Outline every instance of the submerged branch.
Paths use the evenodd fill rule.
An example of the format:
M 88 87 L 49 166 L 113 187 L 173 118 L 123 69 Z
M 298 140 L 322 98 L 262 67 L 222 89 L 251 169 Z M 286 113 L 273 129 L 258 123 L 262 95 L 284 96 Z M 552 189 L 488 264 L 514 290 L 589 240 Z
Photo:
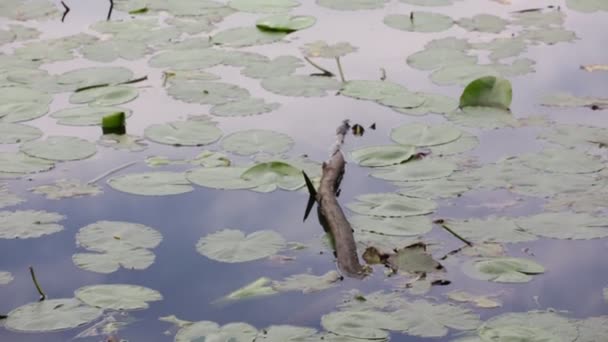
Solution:
M 87 182 L 87 184 L 93 184 L 104 178 L 109 176 L 115 173 L 133 165 L 137 163 L 137 161 L 134 161 L 127 163 L 110 170 Z
M 333 73 L 322 67 L 314 62 L 309 58 L 305 56 L 304 55 L 304 60 L 305 60 L 312 66 L 322 72 L 323 73 L 319 76 L 332 77 L 335 75 Z
M 29 266 L 29 269 L 32 280 L 37 290 L 40 295 L 40 297 L 39 301 L 44 301 L 46 298 L 46 296 L 37 280 L 34 270 L 32 266 Z
M 64 1 L 61 1 L 62 6 L 63 6 L 65 11 L 64 12 L 62 16 L 61 21 L 63 23 L 65 19 L 65 18 L 70 11 L 70 8 L 66 5 Z

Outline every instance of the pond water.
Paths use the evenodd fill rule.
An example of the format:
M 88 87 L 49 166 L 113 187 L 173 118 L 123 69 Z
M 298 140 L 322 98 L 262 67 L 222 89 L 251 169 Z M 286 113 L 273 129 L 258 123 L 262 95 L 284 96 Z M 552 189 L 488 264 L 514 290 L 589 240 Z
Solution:
M 339 58 L 347 80 L 373 80 L 362 93 L 378 86 L 381 75 L 411 91 L 447 95 L 455 102 L 449 112 L 416 116 L 404 114 L 378 103 L 338 94 L 341 84 L 313 97 L 284 96 L 272 91 L 224 60 L 203 69 L 225 82 L 247 89 L 252 96 L 281 106 L 265 114 L 233 117 L 211 115 L 224 137 L 246 129 L 272 130 L 289 136 L 295 143 L 284 155 L 239 156 L 226 150 L 222 140 L 201 146 L 175 146 L 156 143 L 146 132 L 143 151 L 117 150 L 97 144 L 94 157 L 58 163 L 49 172 L 9 173 L 11 163 L 0 160 L 0 173 L 8 191 L 24 200 L 4 207 L 0 215 L 0 272 L 10 272 L 12 280 L 4 285 L 0 275 L 0 314 L 10 316 L 0 321 L 0 341 L 174 341 L 178 328 L 158 318 L 171 315 L 187 321 L 212 321 L 222 325 L 241 321 L 261 330 L 274 324 L 316 328 L 320 334 L 293 341 L 359 341 L 369 334 L 321 323 L 322 316 L 345 309 L 337 306 L 377 291 L 396 295 L 394 307 L 378 305 L 371 295 L 367 301 L 379 318 L 350 323 L 366 331 L 390 331 L 390 341 L 508 341 L 516 335 L 522 341 L 608 341 L 608 266 L 603 257 L 608 250 L 607 184 L 605 140 L 608 70 L 583 71 L 580 65 L 608 64 L 608 8 L 599 1 L 495 1 L 485 0 L 437 1 L 301 1 L 288 14 L 315 16 L 315 24 L 269 44 L 238 47 L 213 46 L 205 49 L 254 52 L 268 57 L 293 56 L 299 60 L 298 76 L 319 72 L 304 61 L 301 46 L 320 40 L 333 44 L 346 41 L 358 49 Z M 119 191 L 105 181 L 131 174 L 160 171 L 183 172 L 202 167 L 189 162 L 153 167 L 145 163 L 149 156 L 164 156 L 174 160 L 190 160 L 206 149 L 222 153 L 236 165 L 303 156 L 320 163 L 328 158 L 337 128 L 345 118 L 366 128 L 363 137 L 348 135 L 343 150 L 349 159 L 339 199 L 344 208 L 366 193 L 392 193 L 418 182 L 391 182 L 369 176 L 375 168 L 359 166 L 349 152 L 374 145 L 394 145 L 390 130 L 409 123 L 448 124 L 477 137 L 479 143 L 461 153 L 445 155 L 433 151 L 423 159 L 442 159 L 459 165 L 456 173 L 425 180 L 438 207 L 423 218 L 442 219 L 476 246 L 504 247 L 500 255 L 483 255 L 487 260 L 458 253 L 438 260 L 463 243 L 438 224 L 423 234 L 381 235 L 354 229 L 360 256 L 366 246 L 382 245 L 400 249 L 420 238 L 446 271 L 427 275 L 450 283 L 416 292 L 417 274 L 388 275 L 384 265 L 372 265 L 373 272 L 364 279 L 345 278 L 320 292 L 290 291 L 226 302 L 222 297 L 264 276 L 278 281 L 297 274 L 323 275 L 336 269 L 336 262 L 315 214 L 302 222 L 308 196 L 302 182 L 297 191 L 222 190 L 192 184 L 192 191 L 174 195 L 146 196 Z M 138 90 L 138 98 L 119 106 L 133 111 L 127 119 L 127 133 L 142 137 L 148 126 L 186 120 L 188 125 L 198 124 L 187 116 L 210 114 L 211 102 L 185 103 L 168 94 L 171 88 L 191 76 L 199 69 L 178 71 L 173 82 L 162 75 L 184 60 L 171 60 L 167 68 L 150 67 L 149 58 L 164 51 L 178 51 L 174 44 L 189 37 L 182 28 L 170 33 L 172 20 L 185 7 L 202 23 L 205 13 L 228 5 L 219 1 L 117 1 L 111 22 L 152 20 L 153 26 L 117 26 L 116 34 L 100 33 L 109 5 L 105 0 L 64 1 L 72 9 L 61 23 L 62 4 L 51 0 L 58 12 L 44 17 L 44 1 L 11 0 L 0 6 L 0 27 L 10 39 L 0 40 L 0 86 L 42 89 L 44 79 L 34 77 L 21 84 L 13 74 L 38 68 L 54 75 L 92 66 L 120 66 L 132 70 L 134 79 L 146 75 L 148 80 L 128 85 Z M 525 50 L 499 60 L 503 65 L 527 57 L 534 65 L 501 74 L 512 83 L 513 99 L 507 119 L 491 113 L 480 123 L 450 116 L 467 82 L 483 75 L 470 66 L 493 63 L 487 50 L 463 48 L 479 58 L 467 63 L 430 55 L 424 58 L 436 66 L 424 71 L 405 63 L 408 56 L 425 49 L 427 42 L 448 37 L 463 38 L 473 45 L 499 38 L 524 43 Z M 14 329 L 15 308 L 39 300 L 27 266 L 33 266 L 40 285 L 50 299 L 69 298 L 82 286 L 105 284 L 131 284 L 150 288 L 162 294 L 162 300 L 150 302 L 147 309 L 120 312 L 104 310 L 103 316 L 72 329 L 46 329 L 45 320 L 60 314 L 31 316 L 28 329 Z M 152 264 L 141 269 L 122 268 L 108 274 L 75 266 L 72 255 L 89 252 L 75 242 L 79 229 L 99 221 L 131 222 L 151 227 L 162 235 Z M 249 233 L 272 229 L 289 243 L 265 256 L 264 244 L 253 246 L 263 257 L 244 262 L 223 262 L 197 252 L 199 239 L 227 228 Z M 455 20 L 486 14 L 503 18 L 505 27 L 493 32 L 484 25 L 471 32 L 452 22 L 445 29 L 431 19 L 429 32 L 411 32 L 392 28 L 383 22 L 389 15 L 413 13 L 414 21 L 428 12 L 444 14 Z M 23 124 L 39 128 L 43 136 L 72 136 L 95 143 L 101 135 L 100 125 L 78 126 L 62 125 L 50 114 L 76 105 L 69 103 L 74 89 L 53 92 L 47 113 Z M 114 42 L 131 29 L 134 38 L 118 49 L 124 53 L 140 44 L 149 46 L 144 57 L 99 62 L 81 52 L 97 42 L 84 40 L 70 48 L 53 41 L 84 32 Z M 474 278 L 462 266 L 473 261 L 503 260 L 506 256 L 531 260 L 545 270 L 516 273 L 532 279 L 521 282 L 498 282 Z M 99 185 L 101 194 L 52 200 L 30 189 L 68 178 Z M 63 215 L 62 230 L 31 238 L 13 228 L 22 225 L 30 233 L 40 222 L 25 216 L 16 223 L 9 215 L 26 210 L 42 210 Z M 234 27 L 251 27 L 266 14 L 232 10 L 206 30 L 192 35 L 205 38 Z M 482 308 L 449 300 L 445 295 L 456 290 L 488 296 L 502 303 L 497 308 Z M 440 86 L 430 76 L 433 70 L 452 66 L 466 66 L 459 79 Z M 119 329 L 76 337 L 97 323 L 108 328 L 108 316 L 129 323 Z M 522 328 L 524 322 L 492 325 L 492 317 L 519 312 L 535 329 Z M 253 341 L 254 337 L 241 331 L 208 338 L 214 341 Z M 561 322 L 556 316 L 567 318 L 578 335 L 558 334 L 550 328 Z M 261 12 L 265 3 L 291 2 L 233 1 L 232 6 Z M 542 106 L 548 96 L 563 93 L 578 96 L 555 106 Z M 40 35 L 22 41 L 13 24 L 39 29 Z M 1 143 L 0 151 L 14 156 L 29 143 Z M 462 180 L 466 189 L 441 196 L 432 194 Z M 564 213 L 542 222 L 525 220 L 541 213 Z M 334 59 L 311 58 L 337 74 Z M 456 228 L 470 223 L 482 218 L 481 229 Z M 182 341 L 206 341 L 204 333 L 187 339 L 182 329 Z M 23 47 L 40 41 L 48 45 L 28 52 Z M 428 312 L 413 304 L 420 299 L 435 309 Z M 0 102 L 0 127 L 9 121 Z M 120 242 L 123 237 L 111 231 L 104 238 Z M 168 38 L 145 31 L 166 28 Z M 147 13 L 130 15 L 125 11 L 147 7 Z M 395 327 L 390 315 L 402 320 L 408 327 Z M 375 8 L 350 10 L 357 3 Z M 68 53 L 68 58 L 51 59 L 60 52 Z M 31 4 L 25 13 L 11 10 Z M 599 104 L 601 110 L 592 110 L 584 104 Z M 264 70 L 281 74 L 273 64 Z M 481 70 L 499 76 L 495 67 Z M 466 308 L 454 315 L 447 308 Z M 521 15 L 513 11 L 539 8 Z M 583 126 L 594 126 L 593 135 L 587 132 Z M 8 135 L 12 128 L 5 126 L 0 131 Z M 3 102 L 17 101 L 0 94 Z M 558 149 L 548 158 L 541 153 Z M 406 317 L 399 310 L 417 312 Z M 560 126 L 572 129 L 559 135 Z M 348 218 L 358 215 L 345 208 Z M 223 257 L 233 258 L 238 248 Z M 31 20 L 18 20 L 30 12 Z M 329 330 L 338 335 L 318 335 Z M 345 6 L 343 11 L 327 6 Z M 410 280 L 415 289 L 405 287 Z

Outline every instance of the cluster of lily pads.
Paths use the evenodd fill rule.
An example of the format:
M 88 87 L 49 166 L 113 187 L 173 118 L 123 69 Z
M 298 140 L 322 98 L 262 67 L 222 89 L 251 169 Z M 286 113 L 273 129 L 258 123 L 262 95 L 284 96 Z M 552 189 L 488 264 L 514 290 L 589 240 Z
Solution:
M 348 155 L 353 162 L 368 169 L 371 177 L 395 184 L 397 192 L 363 194 L 347 205 L 357 244 L 368 263 L 383 263 L 396 273 L 414 278 L 407 284 L 411 294 L 425 294 L 433 284 L 433 275 L 444 268 L 420 239 L 435 227 L 442 228 L 467 242 L 458 261 L 464 274 L 478 280 L 505 283 L 524 283 L 545 272 L 545 268 L 531 259 L 507 256 L 503 245 L 545 239 L 591 239 L 608 237 L 608 220 L 600 215 L 608 205 L 606 158 L 595 150 L 607 146 L 606 129 L 573 125 L 552 125 L 537 136 L 554 147 L 484 165 L 470 165 L 462 157 L 480 144 L 472 128 L 485 129 L 527 125 L 510 113 L 511 85 L 505 78 L 534 72 L 534 61 L 520 56 L 530 45 L 572 42 L 577 36 L 564 28 L 565 13 L 555 8 L 515 12 L 508 18 L 484 14 L 456 20 L 428 10 L 386 15 L 384 25 L 408 33 L 443 32 L 456 26 L 486 35 L 511 34 L 480 43 L 454 37 L 434 40 L 405 60 L 410 67 L 431 72 L 430 79 L 437 85 L 468 85 L 459 101 L 448 96 L 414 90 L 387 80 L 346 80 L 339 59 L 358 50 L 348 43 L 308 42 L 300 45 L 302 57 L 285 55 L 272 58 L 239 48 L 284 41 L 294 32 L 312 27 L 317 20 L 313 16 L 289 14 L 301 4 L 294 0 L 232 0 L 225 3 L 211 0 L 114 0 L 117 9 L 133 14 L 131 19 L 99 22 L 91 26 L 91 32 L 40 41 L 41 32 L 28 26 L 11 24 L 0 30 L 0 45 L 11 44 L 11 51 L 0 55 L 0 144 L 19 144 L 16 152 L 0 152 L 0 176 L 10 178 L 48 171 L 58 163 L 88 159 L 97 153 L 99 146 L 136 152 L 146 149 L 149 142 L 178 147 L 218 146 L 187 160 L 155 155 L 140 160 L 152 168 L 174 165 L 195 166 L 187 171 L 151 171 L 113 175 L 105 183 L 114 190 L 141 196 L 178 195 L 194 191 L 194 185 L 215 189 L 256 191 L 299 190 L 305 185 L 302 170 L 316 180 L 320 175 L 320 164 L 307 158 L 287 155 L 296 141 L 284 133 L 258 129 L 241 130 L 227 135 L 207 115 L 147 126 L 142 136 L 105 134 L 96 143 L 73 136 L 44 136 L 40 128 L 22 123 L 46 116 L 56 94 L 69 94 L 69 107 L 58 109 L 48 116 L 65 126 L 96 126 L 106 115 L 121 112 L 128 118 L 139 114 L 123 107 L 141 94 L 137 84 L 148 79 L 121 66 L 95 66 L 54 74 L 43 68 L 46 64 L 80 58 L 99 63 L 146 60 L 149 67 L 161 70 L 167 95 L 179 101 L 208 106 L 210 115 L 223 119 L 275 112 L 281 104 L 252 96 L 246 88 L 225 82 L 205 69 L 221 65 L 240 69 L 242 76 L 259 81 L 262 88 L 279 96 L 318 97 L 334 94 L 374 102 L 407 115 L 443 114 L 449 124 L 406 123 L 390 130 L 392 144 L 357 148 Z M 388 340 L 392 331 L 422 337 L 445 337 L 451 329 L 467 333 L 457 341 L 533 340 L 596 341 L 608 335 L 606 316 L 573 320 L 551 310 L 501 314 L 484 322 L 473 311 L 454 304 L 424 299 L 408 300 L 398 292 L 353 295 L 320 320 L 323 329 L 282 325 L 259 330 L 246 323 L 217 324 L 211 321 L 188 322 L 172 317 L 160 318 L 179 327 L 174 341 L 214 340 L 229 341 L 333 341 Z M 24 305 L 9 312 L 3 325 L 18 332 L 46 332 L 78 327 L 117 311 L 147 309 L 150 302 L 162 300 L 162 295 L 153 289 L 127 284 L 106 284 L 77 288 L 73 298 L 53 299 Z M 73 263 L 85 271 L 107 274 L 123 269 L 144 270 L 156 261 L 153 250 L 163 241 L 160 231 L 134 222 L 98 221 L 81 228 L 76 235 L 77 246 L 83 250 L 73 255 Z M 505 189 L 515 194 L 544 199 L 546 212 L 516 218 L 499 216 L 432 221 L 440 200 L 452 200 L 474 189 Z M 208 259 L 226 263 L 239 263 L 270 258 L 290 249 L 288 242 L 276 231 L 261 230 L 246 234 L 238 229 L 225 228 L 202 236 L 193 248 Z M 315 292 L 335 287 L 342 278 L 336 271 L 319 274 L 296 274 L 279 281 L 263 277 L 226 295 L 221 300 L 236 300 L 288 291 Z M 63 231 L 61 213 L 32 210 L 0 211 L 0 239 L 35 238 Z M 17 21 L 57 19 L 61 11 L 46 0 L 4 0 L 0 5 L 0 15 Z M 62 179 L 30 189 L 51 199 L 101 194 L 98 182 L 113 171 L 87 182 Z M 543 105 L 566 107 L 588 107 L 595 110 L 608 108 L 608 100 L 562 94 L 545 97 Z M 338 11 L 382 9 L 390 0 L 316 0 L 318 7 Z M 216 25 L 236 12 L 260 14 L 254 25 L 216 31 Z M 487 309 L 501 305 L 489 297 L 454 291 L 447 298 Z M 608 10 L 601 0 L 566 0 L 567 7 L 583 12 Z M 0 208 L 16 206 L 25 201 L 0 184 Z M 453 0 L 400 0 L 405 4 L 428 7 L 453 5 Z M 341 80 L 315 63 L 315 59 L 335 59 Z M 306 62 L 321 70 L 321 74 L 296 73 Z M 13 282 L 13 274 L 0 270 L 0 286 Z M 478 51 L 488 52 L 489 63 L 479 64 Z M 159 24 L 158 12 L 170 13 Z

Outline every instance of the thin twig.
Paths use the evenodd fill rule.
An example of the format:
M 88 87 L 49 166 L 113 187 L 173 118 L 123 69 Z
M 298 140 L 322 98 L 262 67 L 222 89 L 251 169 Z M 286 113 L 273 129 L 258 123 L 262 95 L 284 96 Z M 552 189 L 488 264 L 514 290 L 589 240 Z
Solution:
M 462 251 L 465 248 L 470 246 L 466 245 L 464 246 L 462 246 L 447 253 L 442 257 L 438 260 L 445 260 L 450 256 L 452 256 Z
M 381 81 L 385 81 L 387 78 L 386 70 L 384 68 L 380 68 L 381 75 L 380 79 Z
M 148 79 L 148 77 L 146 74 L 145 76 L 138 78 L 122 82 L 118 83 L 118 85 L 121 85 L 132 84 L 144 81 Z
M 127 163 L 115 168 L 110 170 L 87 182 L 87 184 L 93 184 L 104 178 L 133 165 L 137 163 L 137 161 L 133 161 L 128 163 Z
M 472 247 L 473 245 L 471 242 L 462 237 L 447 226 L 444 224 L 440 224 L 440 226 L 457 238 L 469 246 Z
M 32 280 L 37 290 L 40 295 L 40 297 L 39 301 L 43 301 L 46 299 L 46 295 L 45 294 L 41 288 L 36 278 L 34 270 L 32 266 L 29 266 L 29 269 Z
M 305 60 L 314 67 L 322 72 L 322 75 L 320 76 L 332 77 L 335 75 L 331 72 L 315 63 L 309 58 L 305 56 L 304 55 L 304 60 Z
M 337 57 L 335 59 L 336 61 L 340 76 L 342 83 L 345 83 L 346 81 L 344 75 L 343 70 L 341 66 L 340 59 L 341 58 Z
M 113 0 L 109 0 L 110 4 L 110 6 L 109 11 L 107 16 L 107 20 L 108 22 L 111 18 L 112 13 L 114 5 L 114 4 Z
M 61 21 L 63 23 L 65 19 L 65 18 L 70 11 L 70 8 L 66 5 L 64 1 L 61 1 L 61 3 L 63 6 L 65 10 L 62 16 Z
M 87 90 L 98 88 L 111 86 L 122 85 L 132 84 L 144 81 L 148 79 L 147 75 L 142 77 L 126 81 L 113 84 L 106 83 L 93 85 L 86 86 L 79 88 L 76 89 L 75 92 L 81 92 Z

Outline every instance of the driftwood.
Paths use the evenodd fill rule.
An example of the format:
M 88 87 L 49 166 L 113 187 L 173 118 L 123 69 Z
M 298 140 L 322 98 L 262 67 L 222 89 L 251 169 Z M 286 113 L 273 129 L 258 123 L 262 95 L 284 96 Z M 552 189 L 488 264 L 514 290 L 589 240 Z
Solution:
M 358 258 L 356 245 L 353 235 L 353 230 L 344 213 L 337 199 L 340 189 L 340 184 L 345 171 L 345 159 L 340 149 L 349 128 L 348 120 L 346 121 L 337 129 L 337 135 L 338 139 L 329 160 L 323 163 L 322 170 L 322 175 L 319 188 L 317 192 L 310 195 L 315 197 L 317 204 L 317 210 L 319 221 L 325 230 L 330 236 L 334 245 L 337 262 L 339 269 L 346 275 L 350 277 L 363 278 L 366 274 L 365 269 L 360 263 Z

